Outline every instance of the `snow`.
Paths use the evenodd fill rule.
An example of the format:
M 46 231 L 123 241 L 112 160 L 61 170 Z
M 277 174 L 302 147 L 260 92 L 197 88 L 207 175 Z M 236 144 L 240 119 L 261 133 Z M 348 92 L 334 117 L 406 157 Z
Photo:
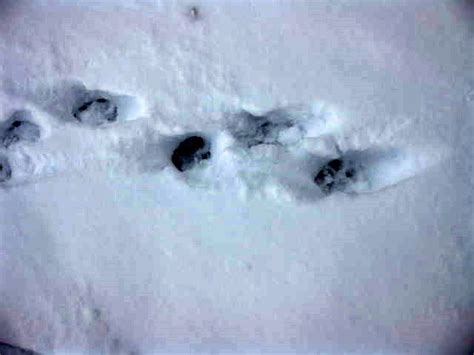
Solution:
M 13 177 L 0 188 L 0 341 L 49 354 L 212 352 L 248 353 L 273 352 L 377 352 L 456 353 L 471 345 L 474 320 L 473 205 L 472 151 L 474 86 L 472 9 L 468 3 L 445 1 L 305 1 L 191 2 L 153 1 L 20 1 L 0 0 L 0 119 L 3 125 L 20 109 L 42 130 L 39 141 L 20 140 L 0 152 L 9 161 Z M 365 179 L 349 191 L 324 195 L 312 180 L 324 163 L 343 154 L 363 165 Z M 191 135 L 201 135 L 210 144 L 211 158 L 182 173 L 173 167 L 169 158 L 181 140 Z M 81 124 L 72 113 L 77 106 L 102 95 L 117 106 L 117 122 L 103 122 L 103 108 L 96 107 L 89 124 Z M 242 119 L 246 113 L 272 121 L 270 135 Z M 254 145 L 255 139 L 271 143 Z

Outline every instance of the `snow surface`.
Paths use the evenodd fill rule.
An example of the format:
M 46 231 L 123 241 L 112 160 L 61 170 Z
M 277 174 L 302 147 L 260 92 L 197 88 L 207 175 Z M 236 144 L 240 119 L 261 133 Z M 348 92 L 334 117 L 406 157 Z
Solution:
M 38 142 L 21 141 L 0 152 L 10 162 L 13 175 L 0 191 L 0 340 L 44 353 L 100 353 L 121 354 L 179 352 L 289 352 L 403 352 L 452 353 L 466 349 L 474 340 L 474 271 L 472 150 L 474 97 L 473 8 L 468 1 L 181 1 L 134 1 L 0 0 L 0 121 L 7 122 L 17 110 L 26 110 L 42 131 Z M 351 194 L 336 193 L 325 197 L 312 181 L 320 166 L 340 154 L 349 154 L 365 166 L 365 182 Z M 81 96 L 105 94 L 118 105 L 119 121 L 94 127 L 79 124 L 71 113 Z M 211 159 L 183 174 L 170 164 L 171 153 L 181 139 L 197 132 L 211 143 Z M 244 112 L 285 123 L 271 133 L 269 144 L 249 145 L 245 133 L 256 129 L 238 126 Z

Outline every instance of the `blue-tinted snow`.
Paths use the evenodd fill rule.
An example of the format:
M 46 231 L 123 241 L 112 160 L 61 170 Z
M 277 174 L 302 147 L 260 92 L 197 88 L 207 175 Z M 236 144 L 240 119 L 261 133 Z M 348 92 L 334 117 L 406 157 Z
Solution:
M 466 346 L 473 322 L 472 253 L 472 78 L 472 12 L 449 1 L 345 2 L 201 2 L 194 4 L 159 1 L 76 2 L 52 1 L 0 1 L 0 121 L 5 122 L 15 110 L 27 109 L 42 129 L 42 139 L 34 144 L 12 146 L 7 153 L 14 179 L 0 189 L 0 340 L 42 352 L 111 353 L 230 350 L 298 351 L 448 351 Z M 321 196 L 311 179 L 319 167 L 342 152 L 351 152 L 371 167 L 366 173 L 383 188 L 369 194 Z M 126 119 L 97 128 L 79 125 L 70 117 L 80 88 L 125 98 Z M 246 148 L 238 142 L 227 122 L 244 110 L 257 116 L 276 111 L 285 113 L 300 124 L 274 133 L 271 142 Z M 212 141 L 212 159 L 183 174 L 173 170 L 168 159 L 178 137 L 199 131 Z M 197 6 L 199 16 L 190 17 L 190 6 Z

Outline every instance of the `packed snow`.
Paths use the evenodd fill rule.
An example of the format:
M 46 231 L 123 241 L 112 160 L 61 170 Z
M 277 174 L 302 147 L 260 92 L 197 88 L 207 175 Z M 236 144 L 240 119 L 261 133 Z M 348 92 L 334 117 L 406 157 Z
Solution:
M 474 96 L 474 7 L 467 1 L 218 1 L 134 1 L 0 0 L 0 352 L 9 352 L 11 345 L 45 354 L 274 353 L 459 353 L 474 345 L 474 181 L 472 177 Z

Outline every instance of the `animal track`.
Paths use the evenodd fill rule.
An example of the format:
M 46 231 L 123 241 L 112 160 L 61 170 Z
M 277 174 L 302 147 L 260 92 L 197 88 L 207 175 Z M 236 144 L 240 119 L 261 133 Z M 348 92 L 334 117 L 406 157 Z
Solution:
M 369 193 L 379 191 L 383 189 L 397 184 L 402 181 L 414 176 L 420 168 L 422 168 L 423 163 L 403 150 L 391 148 L 372 148 L 367 150 L 357 151 L 348 151 L 344 153 L 338 158 L 329 161 L 321 166 L 314 177 L 314 182 L 326 195 L 337 191 L 353 194 Z
M 88 100 L 80 105 L 80 106 L 73 110 L 73 115 L 79 122 L 95 126 L 104 124 L 108 122 L 116 122 L 118 115 L 118 109 L 116 104 L 115 104 L 109 99 L 100 96 L 90 100 Z
M 231 117 L 227 125 L 227 129 L 236 140 L 249 148 L 261 144 L 287 144 L 291 135 L 295 136 L 293 140 L 301 139 L 304 133 L 304 128 L 296 122 L 286 110 L 282 109 L 277 109 L 262 115 L 255 115 L 249 112 L 245 111 Z
M 41 135 L 41 131 L 40 127 L 36 124 L 32 122 L 32 115 L 30 111 L 24 111 L 17 111 L 1 126 L 0 131 L 0 138 L 2 145 L 6 148 L 15 143 L 23 141 L 32 143 L 36 142 L 40 139 Z
M 2 183 L 10 180 L 12 176 L 12 171 L 11 166 L 8 159 L 4 156 L 0 156 L 0 183 Z
M 343 191 L 346 186 L 357 179 L 358 171 L 353 161 L 345 159 L 337 158 L 326 163 L 317 174 L 314 179 L 314 181 L 324 193 L 330 193 L 336 190 Z
M 70 98 L 68 101 L 74 102 L 73 103 L 70 113 L 76 121 L 89 126 L 100 126 L 120 121 L 126 121 L 136 119 L 141 115 L 142 109 L 140 102 L 135 97 L 124 95 L 118 95 L 107 91 L 99 90 L 89 90 L 82 86 L 75 86 L 74 90 L 70 90 L 69 94 Z
M 79 167 L 81 171 L 91 167 L 111 169 L 122 171 L 157 172 L 171 165 L 181 172 L 186 172 L 184 181 L 194 186 L 237 187 L 239 191 L 282 197 L 286 196 L 299 200 L 314 200 L 338 191 L 346 193 L 364 193 L 376 191 L 414 175 L 417 170 L 412 157 L 397 149 L 341 150 L 342 128 L 337 115 L 320 103 L 307 106 L 295 106 L 276 109 L 261 113 L 244 111 L 227 115 L 221 124 L 209 131 L 181 136 L 164 135 L 150 126 L 142 125 L 131 131 L 107 135 L 99 129 L 88 135 L 100 136 L 101 144 L 96 144 L 97 139 L 85 139 L 84 145 L 76 141 L 74 152 L 44 152 L 33 150 L 31 146 L 23 146 L 0 158 L 0 182 L 7 186 L 29 181 L 44 175 L 53 175 Z M 69 116 L 72 120 L 91 127 L 107 126 L 112 123 L 138 117 L 140 110 L 139 100 L 130 96 L 122 96 L 99 90 L 88 90 L 83 84 L 65 85 L 63 96 L 56 92 L 56 101 L 47 100 L 42 106 L 48 112 L 60 117 Z M 42 128 L 33 121 L 31 111 L 18 111 L 0 127 L 0 137 L 5 149 L 18 142 L 37 142 L 43 135 Z M 203 168 L 195 169 L 199 164 Z
M 201 161 L 209 159 L 211 156 L 209 145 L 202 137 L 198 136 L 190 136 L 179 143 L 177 147 L 173 152 L 171 159 L 174 166 L 180 171 L 185 171 L 191 169 L 195 165 Z
M 139 118 L 145 114 L 146 109 L 143 104 L 143 101 L 136 97 L 113 92 L 105 90 L 96 90 L 87 88 L 85 84 L 79 81 L 66 80 L 60 82 L 53 86 L 38 87 L 33 90 L 28 90 L 12 81 L 7 81 L 5 91 L 9 94 L 13 96 L 22 98 L 30 102 L 45 112 L 61 121 L 77 122 L 79 121 L 86 125 L 97 126 L 118 122 L 134 120 Z
M 271 115 L 264 115 L 260 116 L 254 115 L 245 111 L 235 116 L 231 121 L 228 127 L 229 130 L 236 140 L 244 144 L 248 147 L 250 147 L 261 144 L 275 144 L 279 143 L 279 133 L 284 130 L 294 126 L 294 123 L 286 119 L 281 119 L 277 120 Z

